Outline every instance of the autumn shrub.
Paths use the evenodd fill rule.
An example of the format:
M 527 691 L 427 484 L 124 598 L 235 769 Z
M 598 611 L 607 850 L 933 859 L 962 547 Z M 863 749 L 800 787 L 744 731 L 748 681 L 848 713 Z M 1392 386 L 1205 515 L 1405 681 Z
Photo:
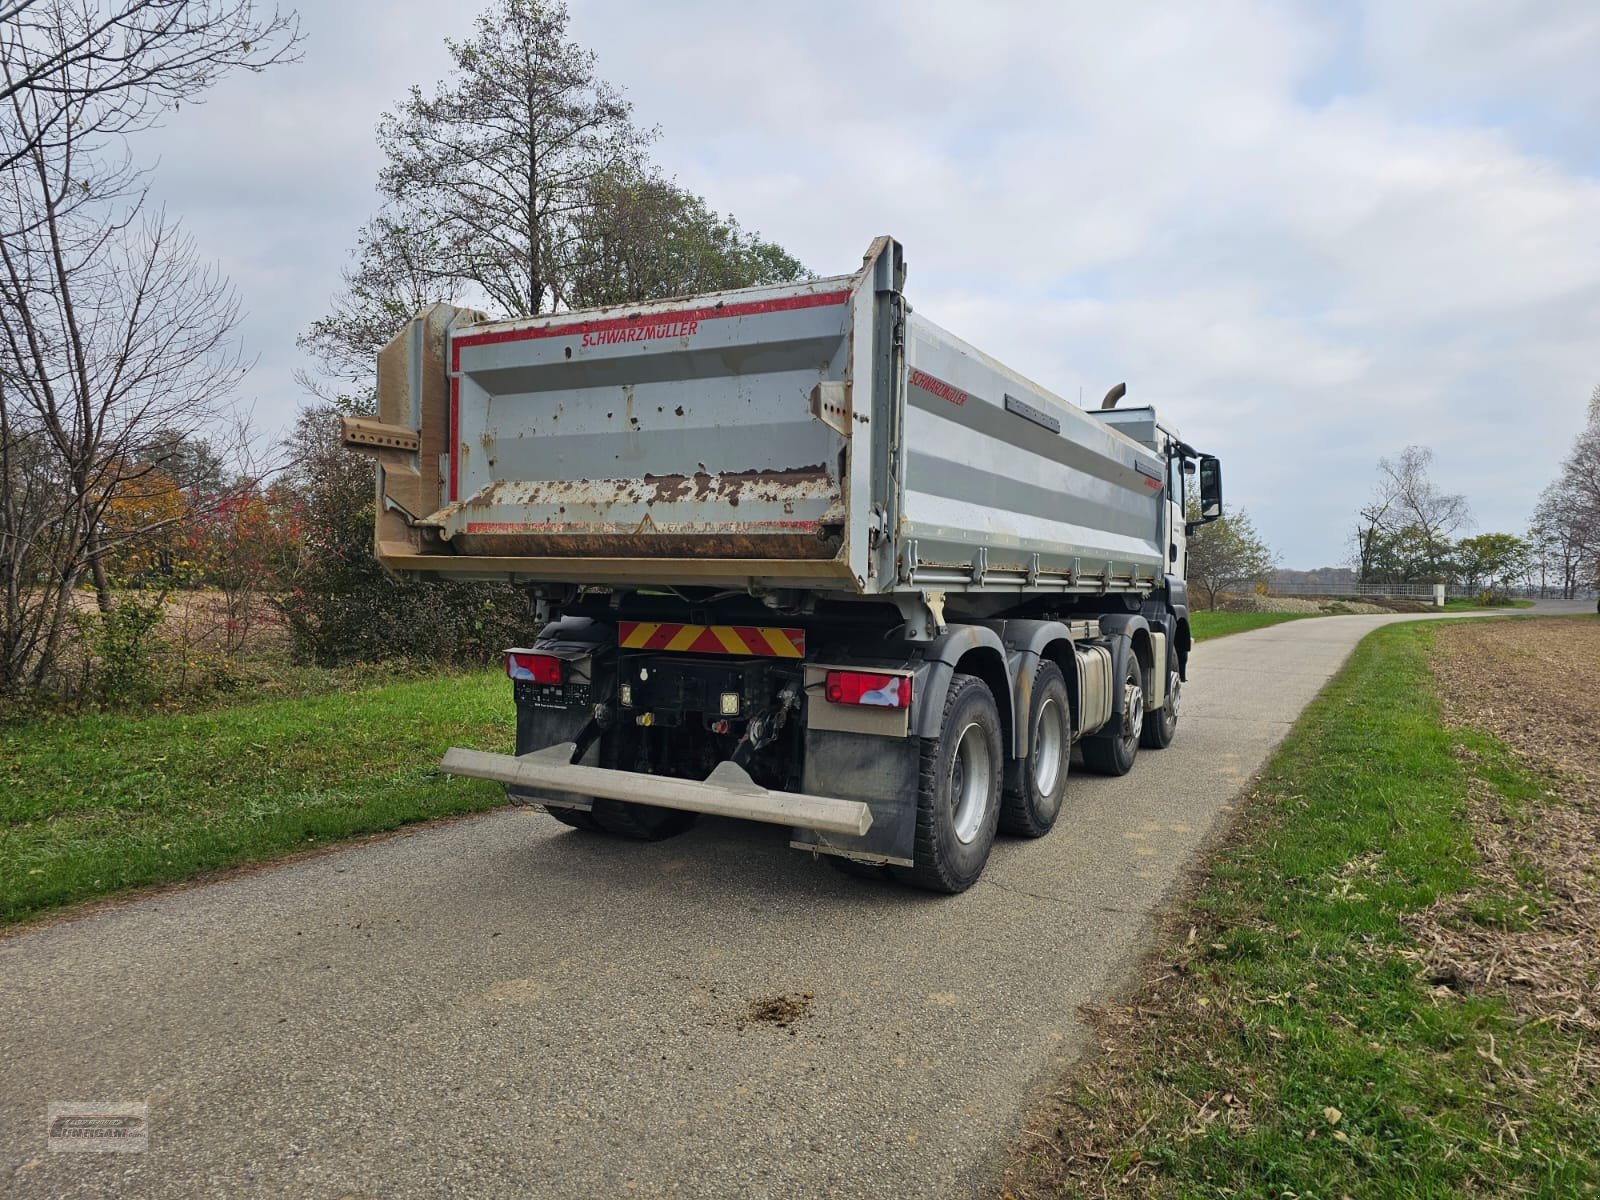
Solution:
M 305 410 L 291 438 L 294 465 L 285 484 L 295 497 L 301 534 L 297 557 L 284 590 L 270 600 L 287 625 L 297 659 L 323 666 L 398 660 L 423 660 L 451 664 L 484 662 L 536 633 L 521 590 L 509 584 L 438 581 L 399 583 L 385 573 L 371 553 L 376 500 L 371 463 L 341 448 L 337 408 L 327 405 Z
M 86 655 L 79 697 L 112 706 L 147 703 L 157 698 L 162 690 L 159 658 L 163 642 L 158 630 L 166 614 L 166 592 L 147 594 L 124 592 L 117 596 L 109 609 L 79 616 L 78 623 Z
M 232 655 L 243 647 L 257 619 L 263 597 L 283 589 L 294 573 L 301 536 L 300 505 L 295 495 L 280 487 L 265 489 L 241 485 L 196 513 L 188 531 L 188 553 L 201 582 L 218 590 L 222 600 L 221 640 L 225 654 Z

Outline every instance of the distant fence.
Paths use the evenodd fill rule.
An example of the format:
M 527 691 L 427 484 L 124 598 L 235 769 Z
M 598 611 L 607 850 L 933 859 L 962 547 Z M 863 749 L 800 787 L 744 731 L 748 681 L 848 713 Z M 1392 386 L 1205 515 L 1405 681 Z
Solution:
M 1412 598 L 1432 601 L 1435 595 L 1435 584 L 1389 584 L 1369 583 L 1335 586 L 1306 583 L 1270 584 L 1266 588 L 1269 595 L 1290 596 L 1311 596 L 1335 598 L 1377 597 L 1382 598 Z M 1463 597 L 1471 594 L 1464 589 L 1446 586 L 1446 597 Z
M 1386 584 L 1382 583 L 1364 583 L 1341 586 L 1309 583 L 1268 584 L 1267 594 L 1279 596 L 1311 596 L 1333 598 L 1408 598 L 1433 601 L 1436 585 L 1425 583 Z M 1510 597 L 1532 599 L 1562 597 L 1560 588 L 1517 587 L 1497 589 L 1500 593 Z M 1484 589 L 1469 589 L 1455 585 L 1446 585 L 1446 598 L 1473 598 Z M 1576 598 L 1593 598 L 1593 589 L 1579 589 Z

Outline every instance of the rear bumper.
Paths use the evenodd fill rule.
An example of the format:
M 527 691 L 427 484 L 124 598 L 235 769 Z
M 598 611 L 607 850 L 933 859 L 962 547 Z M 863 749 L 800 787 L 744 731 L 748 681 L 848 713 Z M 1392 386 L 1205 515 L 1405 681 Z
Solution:
M 863 836 L 872 825 L 872 809 L 861 801 L 769 790 L 755 783 L 746 772 L 732 762 L 721 762 L 703 782 L 573 764 L 576 744 L 568 742 L 519 757 L 452 747 L 445 755 L 440 768 L 445 774 L 484 779 L 519 788 L 648 804 L 660 807 L 756 821 L 852 837 Z

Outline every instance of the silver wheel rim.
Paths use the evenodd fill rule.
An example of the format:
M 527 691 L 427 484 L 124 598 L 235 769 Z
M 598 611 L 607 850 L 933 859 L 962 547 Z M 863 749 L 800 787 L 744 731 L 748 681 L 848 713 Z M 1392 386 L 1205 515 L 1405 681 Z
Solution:
M 1130 679 L 1125 686 L 1123 743 L 1125 750 L 1131 752 L 1137 745 L 1144 717 L 1144 699 L 1141 684 L 1135 679 Z
M 1181 700 L 1181 682 L 1175 672 L 1170 676 L 1166 700 L 1164 705 L 1165 717 L 1169 726 L 1175 726 L 1179 716 Z
M 950 796 L 952 826 L 957 840 L 963 844 L 971 844 L 981 827 L 989 805 L 991 766 L 990 750 L 985 732 L 977 722 L 965 726 L 958 736 L 951 767 Z
M 1041 796 L 1050 797 L 1053 793 L 1065 769 L 1067 740 L 1061 707 L 1052 699 L 1047 699 L 1040 710 L 1038 724 L 1034 733 L 1033 771 L 1035 788 Z

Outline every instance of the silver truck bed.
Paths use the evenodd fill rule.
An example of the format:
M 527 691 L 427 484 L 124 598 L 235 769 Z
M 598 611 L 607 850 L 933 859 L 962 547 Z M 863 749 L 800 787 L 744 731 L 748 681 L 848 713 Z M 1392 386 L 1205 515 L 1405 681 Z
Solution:
M 573 583 L 770 585 L 863 595 L 920 590 L 1147 590 L 1161 578 L 1165 557 L 1161 534 L 1166 464 L 1154 453 L 908 310 L 899 245 L 882 237 L 855 275 L 538 319 L 492 323 L 441 305 L 415 319 L 380 359 L 380 419 L 347 426 L 347 441 L 381 460 L 379 557 L 396 571 Z

